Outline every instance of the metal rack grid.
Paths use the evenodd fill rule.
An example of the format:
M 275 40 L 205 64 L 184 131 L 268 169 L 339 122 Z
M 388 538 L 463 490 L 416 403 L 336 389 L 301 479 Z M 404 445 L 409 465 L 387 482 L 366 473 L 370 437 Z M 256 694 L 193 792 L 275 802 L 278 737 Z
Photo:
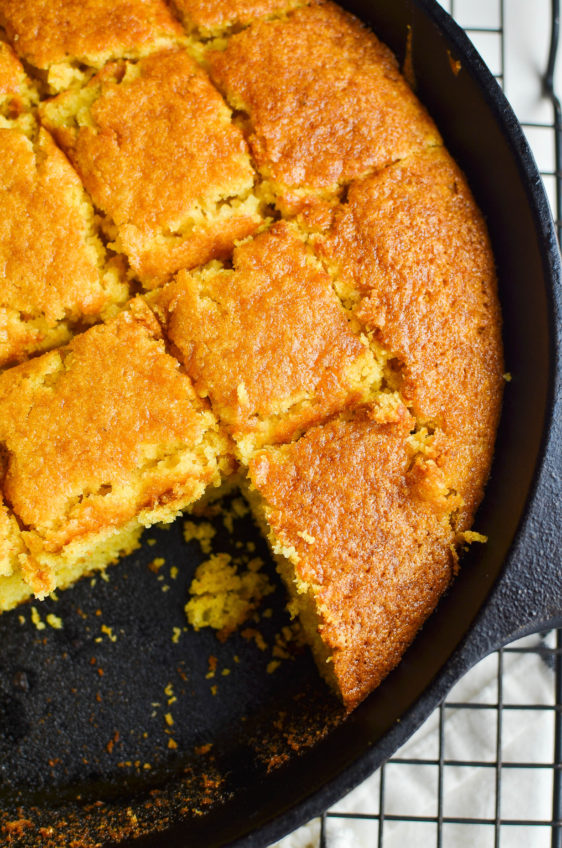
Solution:
M 486 658 L 457 685 L 434 714 L 404 747 L 365 783 L 311 825 L 279 844 L 281 848 L 442 848 L 562 848 L 562 630 L 523 639 Z M 559 240 L 562 232 L 562 111 L 556 94 L 555 69 L 559 24 L 559 0 L 483 0 L 441 0 L 442 5 L 464 27 L 507 94 L 509 38 L 507 21 L 522 12 L 534 16 L 542 12 L 549 31 L 544 45 L 543 74 L 537 64 L 534 69 L 537 98 L 542 97 L 541 119 L 547 106 L 551 120 L 527 120 L 519 111 L 519 117 L 533 149 L 554 212 Z M 451 750 L 450 735 L 462 740 L 464 726 L 471 748 L 460 758 Z

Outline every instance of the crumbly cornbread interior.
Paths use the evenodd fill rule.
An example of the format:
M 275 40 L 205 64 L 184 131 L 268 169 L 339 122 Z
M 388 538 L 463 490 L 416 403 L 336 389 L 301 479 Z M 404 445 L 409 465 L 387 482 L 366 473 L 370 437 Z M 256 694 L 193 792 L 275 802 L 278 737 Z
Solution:
M 503 363 L 494 263 L 486 227 L 462 173 L 444 148 L 437 128 L 404 79 L 391 52 L 352 16 L 324 0 L 85 0 L 5 0 L 0 15 L 0 190 L 3 212 L 0 228 L 0 422 L 0 610 L 67 586 L 135 549 L 144 526 L 168 521 L 239 481 L 273 553 L 321 672 L 350 710 L 394 667 L 453 577 L 489 472 L 501 402 Z M 210 558 L 195 579 L 187 613 L 192 624 L 226 631 L 269 590 L 258 568 L 237 575 L 229 562 Z

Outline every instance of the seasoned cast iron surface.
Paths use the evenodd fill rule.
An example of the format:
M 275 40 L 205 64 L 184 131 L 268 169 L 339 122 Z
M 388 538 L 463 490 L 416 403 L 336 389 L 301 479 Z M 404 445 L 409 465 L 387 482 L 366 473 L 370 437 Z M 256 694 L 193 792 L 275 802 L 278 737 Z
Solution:
M 285 610 L 286 598 L 264 542 L 249 516 L 234 518 L 231 534 L 220 515 L 209 519 L 217 531 L 211 548 L 237 556 L 250 540 L 277 590 L 263 600 L 257 618 L 222 643 L 210 628 L 195 632 L 188 627 L 183 607 L 196 566 L 207 557 L 197 541 L 184 542 L 181 519 L 167 529 L 153 528 L 145 532 L 143 548 L 107 571 L 106 578 L 85 579 L 53 600 L 29 603 L 0 617 L 0 794 L 4 832 L 12 845 L 37 845 L 38 827 L 43 827 L 42 844 L 71 844 L 57 841 L 62 819 L 71 823 L 71 832 L 86 844 L 162 827 L 169 820 L 194 816 L 231 794 L 230 773 L 246 773 L 250 782 L 315 742 L 339 716 L 339 707 L 320 680 L 309 652 L 292 640 L 289 646 L 290 657 L 270 671 L 276 635 L 291 622 Z M 109 801 L 102 811 L 90 802 Z

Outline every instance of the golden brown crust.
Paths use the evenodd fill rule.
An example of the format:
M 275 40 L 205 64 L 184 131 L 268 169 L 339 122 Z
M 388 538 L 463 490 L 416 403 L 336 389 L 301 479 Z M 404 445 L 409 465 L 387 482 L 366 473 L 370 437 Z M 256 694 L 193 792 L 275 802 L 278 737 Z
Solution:
M 178 11 L 189 30 L 198 30 L 204 35 L 215 35 L 231 28 L 236 27 L 246 26 L 258 19 L 281 15 L 298 6 L 307 5 L 306 0 L 174 0 L 174 6 Z
M 342 184 L 384 166 L 416 149 L 440 140 L 436 128 L 399 73 L 392 53 L 356 20 L 331 3 L 298 9 L 285 20 L 259 22 L 231 37 L 224 51 L 211 52 L 208 58 L 212 78 L 233 107 L 248 114 L 249 142 L 259 170 L 269 180 L 283 210 L 294 212 L 303 204 L 303 194 L 333 192 Z
M 151 311 L 141 302 L 134 301 L 132 308 L 107 325 L 98 326 L 75 338 L 70 345 L 0 374 L 0 439 L 7 456 L 3 489 L 5 498 L 33 538 L 27 539 L 30 548 L 57 553 L 78 539 L 124 526 L 141 513 L 164 511 L 157 520 L 173 517 L 218 476 L 217 454 L 207 436 L 217 431 L 214 418 L 198 399 L 187 376 L 180 371 L 177 361 L 166 353 L 158 325 Z
M 481 499 L 490 464 L 501 402 L 503 369 L 500 314 L 493 257 L 485 225 L 462 174 L 442 147 L 411 157 L 350 188 L 347 203 L 337 210 L 332 228 L 321 243 L 321 251 L 343 283 L 340 290 L 345 297 L 358 300 L 354 311 L 366 329 L 397 358 L 402 376 L 401 392 L 420 424 L 436 431 L 434 447 L 451 486 L 465 498 L 464 513 L 459 525 L 466 527 Z
M 309 254 L 304 243 L 284 221 L 236 248 L 233 259 L 234 270 L 211 270 L 199 275 L 179 274 L 176 282 L 166 287 L 159 298 L 169 337 L 180 352 L 187 371 L 202 396 L 209 396 L 216 413 L 227 425 L 244 452 L 251 446 L 288 440 L 307 427 L 348 406 L 365 400 L 380 381 L 380 374 L 370 353 L 351 330 L 346 316 L 332 288 L 330 277 Z
M 162 45 L 163 41 L 177 40 L 182 34 L 181 28 L 162 0 L 83 0 L 79 3 L 74 0 L 3 0 L 0 10 L 0 20 L 19 55 L 32 65 L 40 69 L 46 69 L 57 63 L 82 63 L 100 68 L 107 60 L 121 56 L 138 55 Z
M 111 303 L 124 301 L 128 294 L 128 287 L 120 282 L 117 270 L 106 267 L 104 247 L 95 233 L 92 208 L 77 176 L 48 133 L 42 129 L 34 143 L 17 129 L 0 129 L 0 285 L 0 364 L 17 361 L 30 353 L 68 340 L 69 324 L 78 320 L 91 320 L 99 316 Z
M 135 65 L 126 62 L 110 63 L 80 91 L 69 91 L 46 103 L 42 111 L 42 121 L 49 127 L 73 163 L 94 202 L 116 228 L 116 247 L 127 255 L 133 269 L 148 286 L 164 280 L 181 267 L 192 267 L 229 254 L 235 240 L 251 233 L 262 220 L 250 196 L 254 178 L 243 134 L 232 124 L 230 112 L 206 75 L 184 51 L 169 51 L 141 60 Z
M 319 613 L 322 640 L 331 658 L 330 663 L 345 706 L 350 710 L 376 686 L 396 664 L 450 581 L 454 565 L 450 547 L 453 541 L 448 505 L 443 499 L 432 497 L 409 472 L 413 453 L 407 439 L 414 422 L 405 410 L 399 423 L 381 425 L 374 422 L 365 409 L 350 420 L 336 420 L 310 430 L 301 440 L 284 447 L 260 450 L 250 462 L 250 481 L 265 500 L 267 518 L 277 541 L 291 556 L 299 592 L 310 586 Z

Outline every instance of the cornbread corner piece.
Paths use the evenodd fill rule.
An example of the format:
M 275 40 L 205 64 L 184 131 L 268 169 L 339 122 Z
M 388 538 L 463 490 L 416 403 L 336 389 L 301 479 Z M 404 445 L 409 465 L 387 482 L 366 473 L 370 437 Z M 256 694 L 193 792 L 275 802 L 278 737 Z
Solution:
M 150 297 L 166 326 L 166 331 L 201 397 L 207 395 L 216 414 L 227 426 L 237 444 L 239 455 L 244 462 L 258 445 L 286 441 L 309 426 L 348 406 L 372 400 L 381 387 L 382 367 L 359 336 L 353 332 L 328 275 L 289 224 L 281 221 L 235 248 L 232 271 L 212 266 L 195 273 L 180 272 L 175 281 Z
M 44 104 L 41 116 L 74 165 L 97 207 L 105 214 L 107 231 L 117 250 L 125 253 L 138 277 L 149 288 L 160 284 L 182 267 L 193 267 L 229 255 L 236 240 L 251 234 L 262 221 L 258 200 L 253 193 L 254 175 L 245 141 L 240 130 L 232 123 L 230 111 L 206 75 L 184 51 L 167 51 L 132 64 L 124 62 L 110 64 L 81 90 L 71 90 Z
M 7 119 L 17 118 L 22 112 L 29 110 L 38 103 L 38 92 L 32 81 L 28 78 L 21 64 L 10 46 L 4 42 L 0 33 L 0 117 Z
M 21 360 L 31 354 L 68 341 L 75 322 L 88 323 L 106 316 L 128 297 L 129 290 L 118 261 L 108 261 L 104 247 L 95 230 L 93 208 L 76 174 L 47 131 L 41 128 L 34 140 L 19 128 L 0 128 L 0 296 L 0 366 Z
M 458 516 L 459 531 L 469 527 L 489 472 L 501 405 L 504 370 L 501 337 L 501 321 L 493 256 L 485 224 L 462 173 L 442 147 L 414 155 L 349 188 L 347 203 L 341 205 L 327 234 L 319 239 L 318 248 L 335 273 L 342 298 L 355 305 L 355 315 L 380 344 L 395 355 L 401 379 L 400 391 L 426 435 L 426 447 L 439 455 L 439 463 L 465 503 Z
M 82 82 L 87 78 L 89 69 L 99 69 L 110 60 L 123 57 L 138 58 L 182 41 L 183 31 L 163 0 L 88 0 L 79 4 L 73 0 L 4 0 L 0 6 L 0 21 L 19 56 L 42 73 L 51 91 L 56 92 Z
M 196 395 L 191 383 L 175 359 L 166 352 L 157 320 L 143 301 L 133 301 L 131 308 L 106 325 L 98 325 L 78 336 L 67 346 L 15 367 L 0 375 L 0 441 L 5 459 L 4 496 L 20 525 L 27 552 L 20 558 L 20 570 L 30 593 L 42 597 L 57 587 L 66 587 L 84 573 L 103 568 L 120 554 L 134 549 L 142 528 L 156 522 L 169 522 L 232 469 L 226 438 L 220 434 L 214 417 Z
M 230 38 L 224 50 L 210 50 L 207 58 L 212 79 L 234 109 L 245 114 L 250 146 L 257 166 L 264 180 L 263 192 L 285 213 L 296 213 L 311 197 L 324 197 L 338 192 L 351 180 L 379 169 L 419 148 L 440 142 L 437 129 L 400 74 L 394 55 L 355 19 L 330 2 L 298 9 L 282 20 L 260 21 Z
M 246 26 L 259 19 L 284 16 L 289 11 L 300 6 L 307 5 L 307 0 L 174 0 L 173 4 L 180 15 L 188 31 L 193 32 L 204 38 L 219 37 L 234 29 Z
M 409 436 L 414 422 L 404 408 L 400 421 L 378 425 L 364 408 L 348 419 L 336 419 L 308 431 L 301 439 L 292 444 L 259 450 L 250 461 L 248 491 L 253 508 L 265 531 L 290 594 L 292 612 L 298 612 L 307 638 L 320 670 L 350 711 L 395 667 L 452 578 L 456 565 L 450 516 L 451 509 L 438 466 L 415 453 Z

